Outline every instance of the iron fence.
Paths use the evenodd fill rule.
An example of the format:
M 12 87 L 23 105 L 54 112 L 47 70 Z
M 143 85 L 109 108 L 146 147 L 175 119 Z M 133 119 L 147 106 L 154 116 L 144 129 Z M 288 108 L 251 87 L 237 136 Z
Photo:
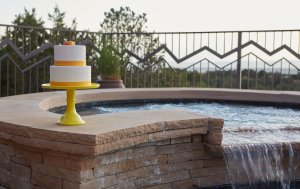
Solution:
M 41 83 L 49 82 L 49 68 L 53 61 L 53 45 L 60 44 L 65 40 L 71 39 L 87 46 L 87 63 L 92 66 L 92 79 L 95 83 L 99 74 L 98 60 L 101 47 L 101 41 L 105 38 L 112 40 L 124 62 L 121 75 L 126 87 L 130 88 L 141 87 L 204 87 L 279 90 L 300 90 L 299 70 L 300 66 L 300 30 L 271 30 L 249 31 L 226 31 L 204 32 L 160 32 L 138 33 L 107 33 L 61 29 L 8 25 L 0 24 L 0 96 L 5 96 L 43 91 L 40 86 Z

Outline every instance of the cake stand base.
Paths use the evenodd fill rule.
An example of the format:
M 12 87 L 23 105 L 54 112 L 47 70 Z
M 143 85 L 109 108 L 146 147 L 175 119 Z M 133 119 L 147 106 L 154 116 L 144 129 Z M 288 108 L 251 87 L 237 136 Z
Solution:
M 66 90 L 67 94 L 67 105 L 66 110 L 64 114 L 60 119 L 58 122 L 59 125 L 68 126 L 73 126 L 85 124 L 85 122 L 77 112 L 75 106 L 76 99 L 75 98 L 75 89 L 68 89 Z
M 71 86 L 52 86 L 49 84 L 42 84 L 43 89 L 44 88 L 51 89 L 65 89 L 67 94 L 67 100 L 66 98 L 67 103 L 66 110 L 64 114 L 57 123 L 58 124 L 64 126 L 76 126 L 80 125 L 85 124 L 85 122 L 77 112 L 76 110 L 75 103 L 76 103 L 75 94 L 76 89 L 85 89 L 98 88 L 99 86 L 99 84 L 92 83 L 92 85 L 90 86 L 83 86 L 85 87 L 80 86 L 76 87 L 76 86 L 69 87 Z

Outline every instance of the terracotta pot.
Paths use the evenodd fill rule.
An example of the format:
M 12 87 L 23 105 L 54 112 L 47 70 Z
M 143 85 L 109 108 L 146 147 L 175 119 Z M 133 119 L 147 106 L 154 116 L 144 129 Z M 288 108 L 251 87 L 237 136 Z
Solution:
M 125 88 L 124 83 L 123 85 L 123 80 L 102 80 L 98 82 L 100 84 L 100 88 Z

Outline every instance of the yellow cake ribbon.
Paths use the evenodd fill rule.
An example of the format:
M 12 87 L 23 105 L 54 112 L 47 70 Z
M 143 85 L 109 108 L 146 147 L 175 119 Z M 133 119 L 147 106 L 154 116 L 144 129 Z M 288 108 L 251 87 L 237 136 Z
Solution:
M 91 84 L 91 82 L 90 81 L 74 82 L 59 82 L 51 81 L 50 84 L 52 86 L 80 86 L 78 87 L 86 86 L 90 86 Z
M 86 61 L 54 61 L 54 65 L 57 66 L 86 66 Z

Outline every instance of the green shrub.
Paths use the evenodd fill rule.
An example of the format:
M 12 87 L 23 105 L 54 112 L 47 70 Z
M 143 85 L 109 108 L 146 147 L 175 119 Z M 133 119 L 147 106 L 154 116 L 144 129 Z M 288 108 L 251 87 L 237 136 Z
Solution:
M 98 60 L 98 66 L 100 74 L 101 74 L 102 80 L 116 80 L 120 79 L 121 63 L 121 58 L 118 53 L 115 49 L 113 45 L 114 44 L 108 43 L 106 39 L 103 39 L 102 42 L 102 47 L 100 52 L 100 56 Z

